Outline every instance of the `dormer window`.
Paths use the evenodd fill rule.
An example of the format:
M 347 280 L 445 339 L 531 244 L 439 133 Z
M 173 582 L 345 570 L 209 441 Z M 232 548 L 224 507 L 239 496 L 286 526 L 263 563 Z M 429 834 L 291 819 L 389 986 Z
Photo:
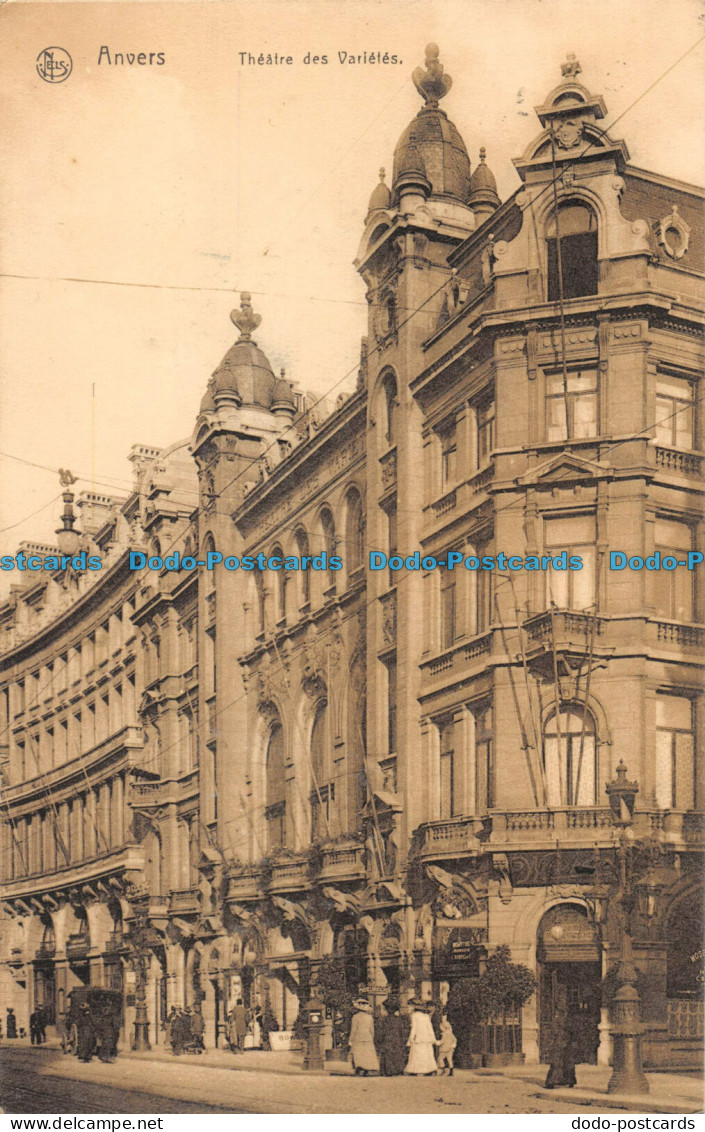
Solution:
M 552 214 L 547 223 L 546 230 L 548 281 L 547 294 L 548 301 L 558 301 L 561 291 L 558 264 L 558 243 L 561 249 L 562 291 L 564 299 L 596 294 L 598 289 L 598 250 L 596 217 L 592 210 L 581 204 L 569 203 L 560 206 L 557 212 Z

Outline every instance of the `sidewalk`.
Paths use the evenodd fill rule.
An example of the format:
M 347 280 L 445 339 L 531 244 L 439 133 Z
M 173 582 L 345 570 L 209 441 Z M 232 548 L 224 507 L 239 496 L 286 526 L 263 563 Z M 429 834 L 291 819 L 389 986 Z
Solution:
M 476 1075 L 486 1077 L 510 1077 L 536 1084 L 538 1088 L 537 1097 L 549 1096 L 555 1101 L 598 1107 L 609 1103 L 610 1107 L 643 1113 L 691 1114 L 703 1111 L 703 1099 L 705 1084 L 701 1073 L 647 1072 L 646 1077 L 650 1090 L 648 1094 L 634 1095 L 608 1094 L 607 1089 L 612 1073 L 611 1066 L 578 1065 L 576 1069 L 577 1085 L 573 1088 L 560 1087 L 547 1090 L 543 1086 L 549 1066 L 509 1066 L 502 1069 L 482 1069 L 474 1071 Z
M 548 1091 L 542 1088 L 549 1066 L 530 1065 L 525 1066 L 510 1066 L 498 1069 L 456 1070 L 456 1079 L 498 1081 L 504 1078 L 512 1078 L 536 1087 L 535 1098 L 545 1097 L 557 1102 L 596 1108 L 605 1107 L 643 1113 L 656 1112 L 678 1114 L 690 1114 L 703 1111 L 704 1080 L 700 1073 L 663 1072 L 646 1074 L 650 1089 L 649 1095 L 607 1095 L 607 1087 L 612 1071 L 610 1066 L 579 1065 L 576 1070 L 578 1085 L 572 1089 L 559 1087 Z M 295 1076 L 310 1079 L 317 1077 L 354 1077 L 350 1061 L 325 1062 L 323 1071 L 303 1071 L 303 1051 L 276 1052 L 252 1049 L 236 1055 L 227 1049 L 210 1049 L 202 1054 L 184 1053 L 177 1059 L 166 1046 L 160 1045 L 148 1051 L 140 1052 L 121 1049 L 119 1057 L 120 1062 L 180 1064 L 210 1069 Z M 51 1037 L 43 1048 L 59 1048 L 59 1042 Z M 29 1046 L 29 1039 L 19 1039 L 12 1045 Z

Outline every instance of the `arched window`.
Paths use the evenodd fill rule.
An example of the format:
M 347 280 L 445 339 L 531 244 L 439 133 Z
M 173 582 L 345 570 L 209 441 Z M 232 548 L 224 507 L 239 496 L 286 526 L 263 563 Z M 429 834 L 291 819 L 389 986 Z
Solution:
M 275 573 L 276 583 L 276 617 L 277 623 L 286 622 L 286 600 L 287 574 L 283 567 L 285 556 L 281 547 L 275 546 L 272 550 L 270 557 L 276 557 L 282 560 L 282 567 L 279 571 Z
M 333 515 L 329 509 L 325 508 L 321 513 L 321 525 L 323 537 L 323 548 L 328 556 L 329 564 L 331 556 L 336 555 L 336 544 L 335 525 Z M 328 587 L 333 587 L 335 584 L 335 571 L 331 570 L 329 565 L 327 580 Z
M 551 216 L 546 225 L 548 280 L 548 301 L 557 301 L 560 295 L 560 284 L 557 247 L 560 242 L 563 298 L 569 299 L 581 296 L 596 294 L 598 289 L 598 247 L 596 218 L 594 212 L 583 204 L 573 202 L 561 205 Z
M 310 753 L 312 780 L 312 788 L 310 796 L 311 812 L 311 831 L 312 839 L 327 838 L 331 833 L 331 822 L 333 805 L 335 800 L 335 787 L 331 779 L 331 771 L 328 705 L 326 700 L 322 700 L 317 706 L 312 728 L 310 742 Z
M 276 722 L 271 728 L 267 745 L 266 764 L 266 807 L 265 814 L 267 825 L 267 849 L 284 847 L 287 842 L 286 817 L 286 785 L 283 730 L 280 722 Z
M 384 420 L 385 430 L 385 438 L 390 446 L 396 443 L 396 421 L 398 405 L 396 380 L 393 374 L 389 372 L 383 380 L 384 405 L 385 416 Z
M 596 804 L 596 788 L 597 784 L 595 723 L 592 716 L 579 705 L 570 705 L 562 709 L 558 715 L 554 711 L 547 721 L 544 730 L 544 766 L 549 806 L 592 806 Z
M 364 544 L 364 524 L 362 502 L 360 495 L 356 488 L 352 488 L 347 495 L 345 554 L 349 576 L 363 564 Z
M 301 568 L 297 573 L 297 577 L 298 605 L 300 609 L 308 605 L 310 601 L 310 570 Z M 301 564 L 301 559 L 305 557 L 310 557 L 309 540 L 306 532 L 303 528 L 299 528 L 295 533 L 296 552 Z
M 261 634 L 265 632 L 266 626 L 266 588 L 262 572 L 256 571 L 254 575 L 255 580 L 256 602 L 256 630 L 257 634 Z

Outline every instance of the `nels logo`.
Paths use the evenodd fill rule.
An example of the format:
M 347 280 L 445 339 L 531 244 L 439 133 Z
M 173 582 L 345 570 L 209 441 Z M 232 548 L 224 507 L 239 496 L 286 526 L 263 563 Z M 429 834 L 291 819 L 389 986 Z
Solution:
M 41 51 L 36 60 L 37 73 L 46 82 L 54 84 L 64 82 L 72 72 L 72 60 L 70 55 L 65 49 L 58 47 L 49 47 Z

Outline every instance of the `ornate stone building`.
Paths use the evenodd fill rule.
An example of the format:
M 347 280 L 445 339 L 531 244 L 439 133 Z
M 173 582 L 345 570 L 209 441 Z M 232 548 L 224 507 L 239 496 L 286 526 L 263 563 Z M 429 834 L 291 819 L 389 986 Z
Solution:
M 446 996 L 457 979 L 474 975 L 499 944 L 537 973 L 538 989 L 521 1016 L 527 1059 L 539 1058 L 554 1011 L 566 1003 L 585 1015 L 584 1061 L 610 1057 L 608 989 L 619 954 L 619 854 L 627 858 L 633 944 L 651 1065 L 688 1059 L 703 1038 L 701 989 L 704 598 L 696 570 L 610 570 L 610 552 L 682 559 L 704 546 L 702 522 L 703 214 L 700 190 L 631 165 L 626 143 L 605 131 L 606 106 L 582 84 L 574 57 L 537 112 L 541 130 L 515 164 L 522 186 L 502 204 L 483 149 L 474 168 L 458 131 L 438 104 L 450 86 L 432 45 L 413 78 L 423 104 L 396 146 L 390 188 L 383 177 L 372 194 L 356 262 L 367 291 L 369 319 L 356 391 L 333 405 L 317 404 L 276 375 L 253 338 L 260 321 L 246 294 L 232 318 L 241 335 L 207 383 L 189 449 L 136 450 L 137 487 L 124 502 L 82 497 L 82 540 L 111 555 L 98 579 L 65 573 L 16 590 L 0 615 L 8 629 L 2 662 L 7 722 L 3 800 L 3 998 L 25 1014 L 86 979 L 125 986 L 128 1026 L 134 1001 L 133 935 L 148 947 L 147 1002 L 153 1042 L 170 1001 L 201 1001 L 213 1043 L 236 996 L 271 1008 L 283 1030 L 291 1027 L 325 957 L 337 956 L 350 988 Z M 155 554 L 223 555 L 214 569 L 129 573 L 129 549 Z M 620 835 L 605 788 L 622 760 L 638 786 L 633 824 Z M 440 569 L 368 569 L 368 552 L 408 555 L 446 563 Z M 500 555 L 553 560 L 552 568 L 480 570 L 472 563 Z M 265 571 L 243 569 L 243 558 L 261 554 L 278 564 Z M 582 558 L 582 571 L 565 570 L 561 552 Z

